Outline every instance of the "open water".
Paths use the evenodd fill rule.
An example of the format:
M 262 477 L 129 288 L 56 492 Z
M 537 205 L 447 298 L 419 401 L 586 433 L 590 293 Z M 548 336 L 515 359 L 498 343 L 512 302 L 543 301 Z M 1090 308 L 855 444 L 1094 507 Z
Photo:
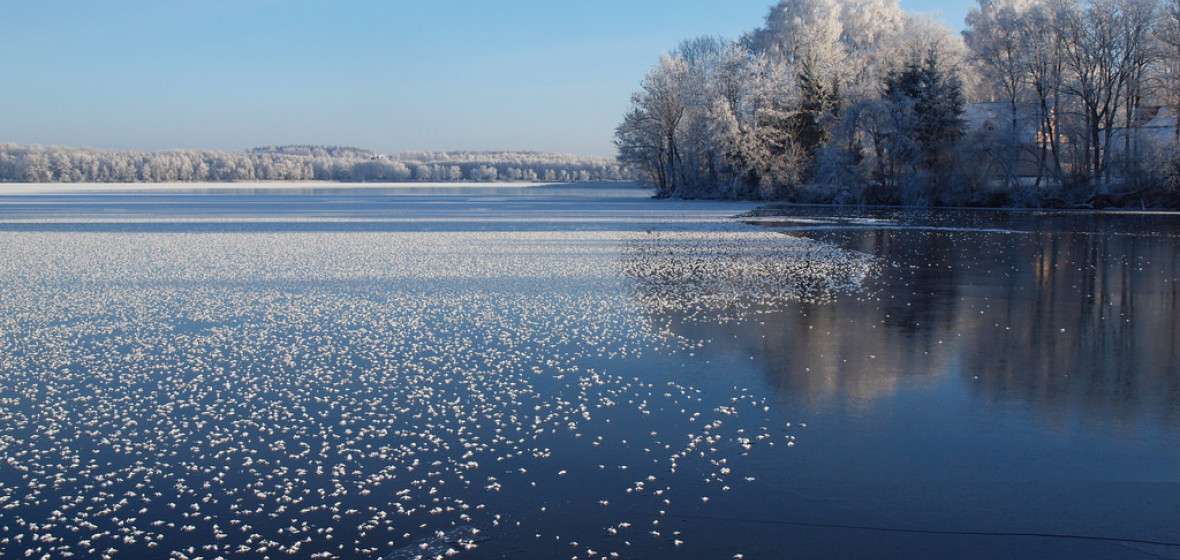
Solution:
M 1180 306 L 1180 215 L 965 211 L 929 213 L 808 209 L 737 219 L 754 204 L 650 200 L 642 190 L 618 187 L 347 187 L 267 184 L 224 188 L 176 185 L 0 194 L 0 557 L 87 558 L 1180 558 Z

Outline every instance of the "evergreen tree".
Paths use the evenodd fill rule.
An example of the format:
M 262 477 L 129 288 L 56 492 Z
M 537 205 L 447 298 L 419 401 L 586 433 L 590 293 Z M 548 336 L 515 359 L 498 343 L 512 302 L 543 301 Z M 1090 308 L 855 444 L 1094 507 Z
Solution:
M 802 64 L 797 78 L 800 90 L 800 108 L 794 119 L 793 131 L 796 141 L 810 159 L 814 160 L 818 149 L 830 139 L 829 123 L 837 118 L 839 103 L 838 86 L 837 82 L 825 83 L 815 70 L 815 62 L 806 59 Z
M 912 129 L 898 132 L 911 138 L 920 152 L 920 161 L 914 163 L 921 168 L 939 173 L 949 168 L 954 146 L 963 134 L 964 124 L 962 117 L 964 102 L 960 81 L 940 65 L 937 51 L 931 48 L 921 62 L 912 59 L 900 72 L 894 71 L 887 74 L 884 85 L 884 96 L 894 107 L 913 111 Z

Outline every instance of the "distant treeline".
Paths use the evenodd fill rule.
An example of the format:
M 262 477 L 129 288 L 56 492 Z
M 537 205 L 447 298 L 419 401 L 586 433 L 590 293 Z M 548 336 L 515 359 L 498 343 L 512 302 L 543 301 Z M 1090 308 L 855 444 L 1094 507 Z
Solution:
M 529 152 L 411 152 L 390 156 L 359 148 L 316 146 L 287 146 L 256 148 L 245 152 L 229 152 L 194 150 L 173 150 L 144 152 L 0 144 L 0 182 L 203 182 L 320 180 L 349 182 L 522 181 L 551 181 L 555 182 L 621 180 L 631 179 L 630 175 L 615 159 Z

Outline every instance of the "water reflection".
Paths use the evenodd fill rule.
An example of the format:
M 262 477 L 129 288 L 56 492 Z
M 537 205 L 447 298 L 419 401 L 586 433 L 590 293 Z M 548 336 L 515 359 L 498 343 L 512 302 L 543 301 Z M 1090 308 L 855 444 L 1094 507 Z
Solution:
M 1175 429 L 1180 408 L 1180 373 L 1175 349 L 1180 340 L 1177 324 L 1177 280 L 1179 276 L 1175 233 L 1145 235 L 1140 232 L 1067 231 L 1027 234 L 1015 251 L 1027 255 L 1027 265 L 995 276 L 994 294 L 980 289 L 973 305 L 987 307 L 979 313 L 959 313 L 958 330 L 970 336 L 964 350 L 965 372 L 978 377 L 977 393 L 988 399 L 1011 398 L 1033 403 L 1057 420 L 1078 414 L 1128 425 L 1150 419 Z
M 717 352 L 757 356 L 768 382 L 787 400 L 816 407 L 836 402 L 858 409 L 896 394 L 899 388 L 953 383 L 968 407 L 975 403 L 1011 404 L 1030 408 L 1051 425 L 1080 420 L 1130 427 L 1145 422 L 1175 430 L 1180 424 L 1180 376 L 1178 306 L 1180 215 L 1035 214 L 994 212 L 890 213 L 827 216 L 813 210 L 762 222 L 772 227 L 878 257 L 878 267 L 861 291 L 826 302 L 798 302 L 779 305 L 755 320 L 729 326 L 722 332 L 712 325 L 685 322 L 672 314 L 656 319 L 691 337 L 717 339 Z

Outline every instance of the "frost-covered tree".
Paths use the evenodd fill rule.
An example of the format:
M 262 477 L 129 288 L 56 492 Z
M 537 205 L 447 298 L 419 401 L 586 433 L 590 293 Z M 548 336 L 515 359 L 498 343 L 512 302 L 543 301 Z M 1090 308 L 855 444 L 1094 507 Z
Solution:
M 1180 115 L 1180 0 L 1165 0 L 1160 10 L 1161 16 L 1155 31 L 1158 42 L 1159 66 L 1156 77 L 1161 93 L 1161 99 L 1175 114 Z M 1180 117 L 1176 121 L 1174 140 L 1180 146 Z
M 922 151 L 923 165 L 928 169 L 940 172 L 949 167 L 954 146 L 963 133 L 963 122 L 962 117 L 964 102 L 961 83 L 955 74 L 947 70 L 941 62 L 939 51 L 932 48 L 925 55 L 920 65 L 911 63 L 902 73 L 892 75 L 898 79 L 886 81 L 886 96 L 890 96 L 890 90 L 913 99 L 917 126 L 913 133 L 915 140 Z
M 1084 0 L 1060 6 L 1057 19 L 1065 75 L 1064 89 L 1076 102 L 1082 131 L 1079 136 L 1081 161 L 1078 169 L 1089 182 L 1110 179 L 1109 170 L 1111 140 L 1122 109 L 1133 108 L 1137 105 L 1134 92 L 1142 78 L 1141 73 L 1150 61 L 1156 6 L 1151 0 Z
M 850 100 L 874 99 L 882 79 L 906 55 L 904 41 L 914 17 L 902 10 L 896 0 L 844 0 L 841 4 L 841 14 L 842 32 L 840 38 L 845 54 L 845 62 L 840 68 L 842 86 Z
M 1030 5 L 1030 0 L 979 0 L 979 6 L 970 9 L 965 21 L 966 25 L 963 36 L 970 51 L 970 60 L 983 75 L 986 90 L 990 97 L 1015 105 L 1025 98 L 1028 79 L 1028 54 L 1026 50 L 1026 20 Z
M 745 150 L 747 174 L 758 198 L 779 198 L 789 195 L 793 188 L 805 179 L 808 164 L 806 150 L 801 144 L 797 135 L 797 121 L 799 113 L 799 100 L 797 84 L 793 81 L 790 65 L 773 57 L 764 55 L 757 58 L 759 69 L 753 92 L 753 123 L 747 135 Z
M 847 50 L 843 41 L 844 26 L 841 2 L 835 0 L 782 0 L 770 10 L 764 26 L 750 34 L 750 41 L 754 49 L 781 61 L 790 67 L 792 72 L 799 72 L 804 64 L 814 75 L 827 79 L 840 70 L 847 56 Z
M 881 82 L 911 52 L 937 51 L 940 55 L 939 67 L 951 83 L 957 79 L 966 50 L 946 27 L 905 13 L 894 0 L 782 0 L 770 9 L 764 25 L 734 43 L 707 37 L 685 42 L 646 77 L 615 136 L 621 160 L 643 169 L 661 196 L 704 196 L 734 198 L 792 198 L 817 176 L 819 160 L 863 162 L 865 132 L 841 124 L 844 109 L 855 105 L 863 118 L 881 99 Z
M 463 180 L 465 170 L 474 170 L 477 181 L 536 180 L 538 174 L 549 168 L 555 181 L 563 170 L 567 176 L 579 180 L 619 180 L 629 178 L 628 172 L 614 159 L 528 152 L 423 152 L 387 157 L 352 148 L 301 146 L 261 148 L 243 152 L 224 152 L 181 150 L 153 152 L 114 151 L 85 148 L 26 146 L 0 143 L 0 182 L 99 182 L 246 181 L 251 180 L 274 181 L 325 180 L 348 181 L 390 181 Z
M 1011 188 L 1017 183 L 1021 150 L 1033 150 L 1037 164 L 1036 186 L 1047 179 L 1059 184 L 1064 178 L 1061 156 L 1066 109 L 1069 104 L 1064 95 L 1065 42 L 1061 20 L 1072 8 L 1067 0 L 980 0 L 979 6 L 969 12 L 964 38 L 971 52 L 970 62 L 982 77 L 986 99 L 1008 103 L 1008 118 L 1002 129 L 992 134 L 998 141 L 991 159 L 1003 170 L 1003 179 Z M 1027 145 L 1022 131 L 1030 127 L 1037 131 L 1035 144 Z M 1030 114 L 1035 115 L 1035 123 L 1026 122 Z M 1027 106 L 1034 110 L 1021 110 Z
M 904 96 L 896 96 L 891 99 L 883 98 L 860 101 L 849 108 L 848 113 L 857 138 L 863 140 L 864 152 L 857 157 L 868 169 L 864 175 L 870 179 L 865 189 L 864 201 L 875 204 L 898 204 L 903 202 L 900 192 L 900 178 L 916 174 L 919 149 L 909 132 L 916 128 L 912 99 Z
M 687 197 L 706 195 L 713 189 L 719 177 L 721 162 L 710 140 L 710 123 L 712 116 L 708 110 L 714 93 L 711 84 L 718 79 L 720 56 L 726 44 L 723 40 L 713 37 L 701 37 L 683 42 L 671 55 L 683 61 L 685 65 L 684 77 L 680 84 L 683 113 L 676 136 L 678 178 L 677 195 Z
M 616 130 L 615 143 L 619 150 L 619 161 L 638 166 L 656 188 L 657 196 L 669 196 L 683 184 L 678 134 L 686 112 L 685 83 L 688 76 L 688 64 L 682 57 L 665 55 L 649 73 L 641 85 L 641 89 L 632 96 L 632 106 Z
M 816 151 L 830 139 L 830 127 L 839 116 L 840 105 L 839 92 L 839 82 L 826 77 L 816 68 L 816 64 L 810 60 L 804 60 L 797 75 L 799 86 L 799 109 L 793 127 L 798 142 L 809 158 L 814 158 Z
M 1021 32 L 1020 36 L 1030 91 L 1038 115 L 1037 132 L 1037 150 L 1038 172 L 1036 183 L 1038 188 L 1046 178 L 1059 184 L 1065 176 L 1061 160 L 1062 146 L 1062 105 L 1064 77 L 1064 65 L 1062 57 L 1062 42 L 1058 32 L 1059 3 L 1041 1 L 1027 4 L 1021 12 L 1022 16 L 1019 22 Z
M 711 156 L 711 180 L 717 196 L 723 198 L 751 198 L 754 181 L 752 174 L 753 146 L 752 135 L 757 123 L 756 117 L 758 106 L 756 95 L 762 78 L 760 71 L 762 65 L 743 44 L 727 41 L 715 55 L 712 67 L 712 78 L 708 84 L 708 94 L 703 107 L 707 148 Z
M 866 192 L 869 202 L 884 203 L 929 204 L 943 198 L 938 189 L 945 188 L 945 177 L 953 164 L 954 147 L 962 133 L 963 97 L 958 79 L 941 65 L 938 51 L 932 48 L 920 57 L 916 52 L 902 69 L 892 71 L 884 78 L 880 99 L 861 101 L 851 109 L 856 127 L 871 151 L 866 159 L 873 181 Z

